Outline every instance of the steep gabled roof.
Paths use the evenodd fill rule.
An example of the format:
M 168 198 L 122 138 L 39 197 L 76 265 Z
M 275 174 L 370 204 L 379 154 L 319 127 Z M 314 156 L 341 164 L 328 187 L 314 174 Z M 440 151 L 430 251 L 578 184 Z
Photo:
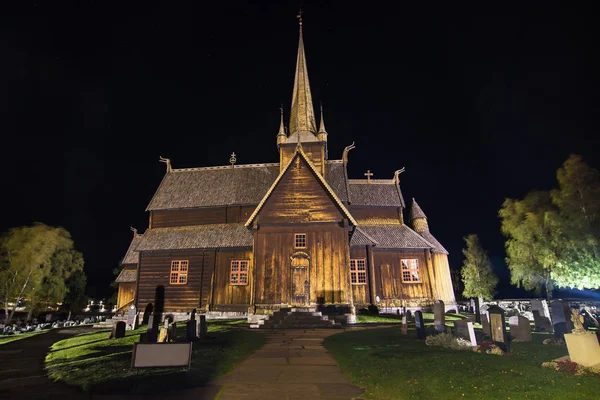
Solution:
M 376 247 L 382 248 L 399 249 L 433 249 L 435 246 L 407 226 L 405 225 L 382 225 L 378 226 L 368 225 L 361 225 L 360 230 L 372 240 L 376 242 Z
M 169 250 L 227 248 L 248 247 L 252 246 L 253 238 L 251 232 L 240 223 L 230 223 L 226 224 L 216 224 L 202 225 L 187 227 L 150 229 L 145 232 L 142 240 L 138 247 L 138 251 Z
M 359 246 L 370 245 L 374 246 L 378 244 L 376 240 L 371 237 L 362 230 L 361 227 L 356 227 L 350 241 L 350 245 L 353 246 Z
M 350 213 L 342 203 L 336 194 L 319 172 L 303 151 L 301 146 L 298 146 L 293 157 L 291 157 L 288 163 L 268 190 L 254 211 L 245 224 L 246 228 L 250 226 L 280 181 L 294 161 L 296 157 L 300 157 L 304 160 L 315 177 L 325 190 L 331 197 L 334 202 L 344 215 L 353 225 L 358 225 Z
M 175 169 L 166 174 L 146 210 L 148 211 L 200 207 L 206 207 L 230 205 L 248 205 L 257 204 L 279 174 L 279 164 L 251 164 L 249 165 L 237 165 L 233 168 L 229 166 L 180 169 Z
M 403 202 L 396 183 L 393 179 L 389 180 L 379 179 L 377 180 L 371 179 L 369 183 L 367 180 L 359 179 L 348 179 L 349 188 L 350 204 L 358 206 L 388 206 L 403 207 Z
M 121 265 L 130 264 L 138 264 L 139 258 L 139 254 L 137 250 L 137 246 L 138 247 L 143 235 L 141 234 L 134 233 L 134 236 L 127 251 L 125 256 L 121 262 Z
M 449 254 L 448 252 L 434 236 L 429 232 L 422 232 L 424 233 L 419 233 L 419 235 L 426 239 L 429 242 L 434 245 L 433 249 L 434 253 Z

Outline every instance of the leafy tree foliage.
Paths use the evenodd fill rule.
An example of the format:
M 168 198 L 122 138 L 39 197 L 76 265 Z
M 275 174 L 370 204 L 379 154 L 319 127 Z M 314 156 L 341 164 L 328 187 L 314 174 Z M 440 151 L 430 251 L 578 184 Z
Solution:
M 463 296 L 467 298 L 474 297 L 488 299 L 493 298 L 495 288 L 498 282 L 498 279 L 492 270 L 492 266 L 487 254 L 481 246 L 477 235 L 471 234 L 464 238 L 467 247 L 463 249 L 464 261 L 461 271 L 462 279 L 464 286 Z
M 63 300 L 67 292 L 65 280 L 69 279 L 74 271 L 83 271 L 83 258 L 80 253 L 73 250 L 73 243 L 69 234 L 64 228 L 52 227 L 39 223 L 29 226 L 25 226 L 12 229 L 0 239 L 0 300 L 7 311 L 12 306 L 8 321 L 12 319 L 16 305 L 26 300 L 30 311 L 39 306 L 55 305 Z
M 561 287 L 592 288 L 600 288 L 600 173 L 587 165 L 578 155 L 571 155 L 557 172 L 558 187 L 550 192 L 533 191 L 527 194 L 523 200 L 506 199 L 499 213 L 502 223 L 502 232 L 506 237 L 507 263 L 511 272 L 511 283 L 539 292 L 545 287 L 547 297 L 551 297 L 553 284 Z

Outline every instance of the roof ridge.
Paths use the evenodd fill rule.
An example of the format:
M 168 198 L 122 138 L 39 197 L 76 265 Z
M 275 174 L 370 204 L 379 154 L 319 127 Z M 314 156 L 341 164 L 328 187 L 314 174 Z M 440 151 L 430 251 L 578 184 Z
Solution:
M 363 179 L 348 179 L 349 184 L 386 184 L 390 185 L 395 184 L 395 180 L 393 178 L 391 179 L 369 179 L 371 180 Z
M 233 169 L 246 168 L 269 167 L 279 166 L 279 163 L 260 163 L 256 164 L 237 164 L 233 167 L 230 165 L 222 166 L 200 167 L 186 168 L 172 169 L 171 173 L 181 172 L 185 172 L 205 170 L 212 170 Z

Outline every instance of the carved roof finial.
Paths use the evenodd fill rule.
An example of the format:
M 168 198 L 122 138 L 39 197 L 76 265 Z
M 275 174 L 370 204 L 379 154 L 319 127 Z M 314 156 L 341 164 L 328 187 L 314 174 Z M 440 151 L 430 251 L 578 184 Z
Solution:
M 172 171 L 171 160 L 167 158 L 165 158 L 161 156 L 159 156 L 159 161 L 165 163 L 167 168 L 167 173 L 169 173 Z
M 404 172 L 405 172 L 405 167 L 404 167 L 400 169 L 395 171 L 394 174 L 394 181 L 398 186 L 399 184 L 399 175 Z
M 234 166 L 237 160 L 235 152 L 232 152 L 232 153 L 229 160 L 230 163 L 232 168 L 234 168 Z
M 344 164 L 347 164 L 348 160 L 348 155 L 349 151 L 355 148 L 355 142 L 354 142 L 350 145 L 345 147 L 344 151 L 343 152 L 342 159 Z
M 130 227 L 130 229 L 133 233 L 135 237 L 138 233 L 138 230 L 136 228 L 132 227 Z

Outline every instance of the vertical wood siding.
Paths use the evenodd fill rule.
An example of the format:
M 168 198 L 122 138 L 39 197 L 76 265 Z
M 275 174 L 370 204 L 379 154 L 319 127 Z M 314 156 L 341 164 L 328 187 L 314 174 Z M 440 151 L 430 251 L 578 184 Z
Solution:
M 367 284 L 356 285 L 352 285 L 352 289 L 353 299 L 355 306 L 359 307 L 364 306 L 368 306 L 370 303 L 370 289 L 371 279 L 369 265 L 369 261 L 367 251 L 365 246 L 355 247 L 350 248 L 350 259 L 365 259 L 366 263 L 367 280 Z M 348 264 L 347 273 L 350 274 L 349 266 Z
M 216 266 L 214 283 L 213 304 L 212 308 L 216 310 L 233 310 L 237 307 L 226 307 L 232 305 L 237 306 L 242 311 L 247 311 L 247 308 L 250 303 L 250 291 L 251 285 L 250 281 L 252 277 L 254 260 L 251 249 L 243 250 L 219 250 L 216 254 Z M 249 260 L 248 285 L 230 285 L 230 269 L 232 260 Z

